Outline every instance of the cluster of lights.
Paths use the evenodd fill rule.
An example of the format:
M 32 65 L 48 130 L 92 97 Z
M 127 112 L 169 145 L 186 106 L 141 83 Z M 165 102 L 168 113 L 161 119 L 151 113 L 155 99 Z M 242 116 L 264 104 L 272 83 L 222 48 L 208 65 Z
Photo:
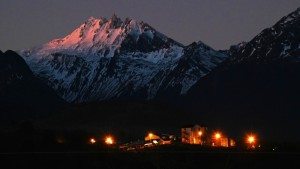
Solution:
M 155 137 L 154 138 L 153 140 L 153 136 L 155 136 L 154 134 L 153 133 L 149 133 L 148 135 L 149 139 L 149 141 L 152 145 L 152 143 L 156 144 L 160 143 L 156 140 L 155 141 Z
M 106 136 L 105 142 L 107 145 L 111 145 L 114 144 L 113 138 L 109 136 L 107 138 Z
M 246 143 L 248 144 L 249 148 L 255 148 L 256 146 L 255 147 L 256 140 L 256 136 L 251 134 L 252 135 L 248 135 L 246 139 Z M 115 143 L 113 137 L 109 136 L 107 136 L 104 141 L 105 141 L 105 144 L 110 145 L 114 144 Z M 216 132 L 213 136 L 213 137 L 215 140 L 219 140 L 223 137 L 222 136 L 220 132 Z M 153 140 L 153 138 L 154 134 L 152 133 L 150 133 L 148 134 L 149 140 L 152 144 L 152 140 L 153 142 L 154 143 L 159 143 L 155 140 Z M 97 142 L 95 138 L 90 138 L 89 141 L 90 144 L 95 144 Z M 199 130 L 198 134 L 200 137 L 204 134 L 202 133 L 204 132 L 200 131 Z
M 105 144 L 110 145 L 114 144 L 114 140 L 111 136 L 107 136 L 105 139 Z M 94 139 L 93 137 L 89 139 L 89 143 L 91 144 L 95 144 L 97 142 L 95 138 Z
M 257 143 L 256 136 L 252 134 L 250 136 L 249 134 L 246 138 L 246 143 L 248 146 L 248 147 L 253 149 L 256 148 L 256 141 Z M 221 139 L 222 138 L 222 134 L 220 132 L 216 132 L 213 136 L 213 137 L 215 140 L 216 141 Z M 200 136 L 200 133 L 199 134 Z
M 95 138 L 90 138 L 89 142 L 92 144 L 95 144 L 96 142 Z

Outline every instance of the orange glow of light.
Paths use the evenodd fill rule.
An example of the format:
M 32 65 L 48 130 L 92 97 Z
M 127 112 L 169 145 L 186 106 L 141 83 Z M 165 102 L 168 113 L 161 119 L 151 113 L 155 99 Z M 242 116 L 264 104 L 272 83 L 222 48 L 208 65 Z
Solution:
M 107 138 L 106 136 L 105 143 L 109 145 L 114 144 L 113 138 L 109 136 Z
M 62 138 L 58 138 L 56 139 L 57 143 L 62 144 L 64 143 L 64 139 Z
M 151 133 L 148 134 L 149 138 L 150 142 L 151 142 L 153 134 Z
M 255 137 L 251 135 L 251 136 L 248 137 L 248 142 L 251 144 L 255 142 Z
M 216 140 L 217 139 L 221 138 L 221 134 L 220 133 L 216 133 L 215 136 Z
M 197 133 L 201 136 L 203 134 L 202 131 L 200 131 Z
M 93 138 L 91 138 L 89 142 L 92 144 L 95 144 L 96 142 L 97 141 Z

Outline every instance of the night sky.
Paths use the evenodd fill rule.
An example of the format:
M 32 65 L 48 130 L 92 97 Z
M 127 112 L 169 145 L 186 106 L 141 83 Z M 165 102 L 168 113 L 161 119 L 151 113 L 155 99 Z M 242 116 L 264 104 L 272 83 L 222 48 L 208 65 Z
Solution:
M 0 11 L 0 50 L 4 51 L 8 49 L 16 50 L 28 48 L 48 42 L 55 38 L 60 38 L 65 36 L 87 20 L 91 16 L 98 18 L 103 17 L 110 18 L 114 13 L 123 19 L 129 17 L 146 22 L 162 33 L 185 45 L 200 40 L 216 49 L 226 49 L 231 45 L 243 41 L 248 41 L 265 28 L 269 27 L 276 23 L 279 19 L 300 7 L 300 0 L 183 0 L 89 0 L 47 0 L 43 1 L 39 0 L 1 0 Z

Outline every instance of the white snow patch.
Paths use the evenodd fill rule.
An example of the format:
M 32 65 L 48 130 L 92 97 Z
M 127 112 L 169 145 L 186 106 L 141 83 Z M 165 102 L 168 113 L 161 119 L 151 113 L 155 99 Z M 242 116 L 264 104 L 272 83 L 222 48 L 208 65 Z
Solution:
M 284 48 L 280 55 L 281 57 L 285 57 L 288 53 L 286 52 L 291 49 L 291 46 L 290 45 L 286 45 L 285 47 L 284 45 Z
M 271 52 L 272 48 L 269 48 L 267 54 L 266 52 L 266 56 Z
M 291 17 L 287 17 L 284 22 L 285 23 L 287 23 L 295 19 Z
M 256 50 L 256 48 L 253 48 L 253 49 L 249 56 L 252 56 L 253 54 Z
M 154 35 L 152 31 L 148 30 L 149 31 L 144 32 L 147 36 L 148 37 L 151 39 L 153 39 Z

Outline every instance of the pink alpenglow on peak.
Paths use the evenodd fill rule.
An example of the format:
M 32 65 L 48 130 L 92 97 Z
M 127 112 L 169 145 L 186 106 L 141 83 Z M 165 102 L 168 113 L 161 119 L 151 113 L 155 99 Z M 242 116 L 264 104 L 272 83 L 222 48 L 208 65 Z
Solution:
M 158 32 L 147 24 L 143 22 L 139 22 L 133 19 L 127 18 L 123 21 L 114 14 L 109 20 L 103 17 L 99 19 L 94 17 L 90 17 L 85 23 L 81 25 L 70 34 L 63 38 L 59 39 L 55 39 L 50 42 L 46 44 L 42 47 L 44 51 L 54 50 L 59 52 L 67 50 L 68 52 L 72 51 L 72 53 L 82 53 L 86 54 L 97 53 L 102 49 L 116 49 L 121 47 L 124 40 L 129 37 L 137 43 L 142 35 L 143 40 L 150 42 L 153 40 L 155 32 L 159 37 L 165 39 L 169 39 Z M 183 46 L 178 43 L 177 42 L 178 46 Z
M 48 79 L 47 83 L 63 98 L 70 102 L 82 102 L 115 98 L 128 97 L 144 97 L 141 99 L 151 99 L 155 98 L 158 92 L 172 90 L 176 88 L 176 94 L 180 95 L 186 93 L 191 86 L 200 78 L 222 61 L 224 56 L 211 48 L 202 44 L 194 45 L 186 47 L 157 31 L 146 23 L 127 18 L 123 21 L 114 14 L 110 19 L 102 18 L 99 19 L 91 17 L 71 33 L 65 37 L 60 39 L 56 39 L 39 47 L 21 51 L 19 53 L 25 60 L 36 75 L 44 79 Z M 189 65 L 187 69 L 181 65 Z

